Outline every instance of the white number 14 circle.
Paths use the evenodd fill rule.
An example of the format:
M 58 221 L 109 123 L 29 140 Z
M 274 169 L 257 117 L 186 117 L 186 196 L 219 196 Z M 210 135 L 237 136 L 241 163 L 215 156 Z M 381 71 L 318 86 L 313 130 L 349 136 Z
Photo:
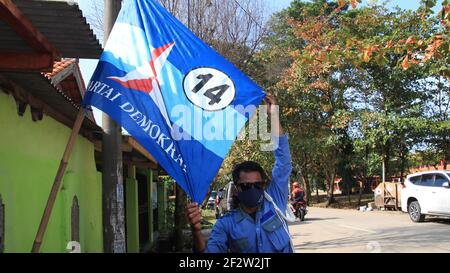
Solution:
M 217 111 L 225 108 L 230 105 L 234 98 L 236 93 L 234 83 L 226 74 L 219 70 L 207 67 L 202 67 L 191 70 L 185 77 L 183 81 L 183 88 L 186 96 L 193 104 L 207 111 Z

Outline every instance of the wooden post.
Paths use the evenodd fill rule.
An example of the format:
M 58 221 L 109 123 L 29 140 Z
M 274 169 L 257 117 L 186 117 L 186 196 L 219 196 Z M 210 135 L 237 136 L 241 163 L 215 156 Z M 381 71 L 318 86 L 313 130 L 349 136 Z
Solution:
M 40 223 L 34 242 L 32 249 L 33 254 L 39 252 L 46 229 L 53 207 L 55 201 L 60 188 L 61 182 L 63 177 L 73 148 L 84 118 L 84 108 L 80 107 L 79 111 L 72 129 L 72 131 L 67 144 L 61 161 L 56 175 L 54 181 L 43 215 L 41 219 Z

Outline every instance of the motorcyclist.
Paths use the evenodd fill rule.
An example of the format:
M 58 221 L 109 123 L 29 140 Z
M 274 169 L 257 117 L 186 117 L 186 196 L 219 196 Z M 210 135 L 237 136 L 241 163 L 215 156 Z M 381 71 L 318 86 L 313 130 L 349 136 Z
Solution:
M 293 182 L 292 186 L 293 188 L 291 196 L 291 204 L 294 208 L 298 202 L 304 202 L 304 198 L 305 194 L 304 190 L 301 188 L 299 183 L 297 182 Z

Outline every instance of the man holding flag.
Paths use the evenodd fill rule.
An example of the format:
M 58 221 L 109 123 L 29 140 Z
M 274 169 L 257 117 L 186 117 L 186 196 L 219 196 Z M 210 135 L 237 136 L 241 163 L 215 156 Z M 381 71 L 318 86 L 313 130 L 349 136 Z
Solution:
M 187 28 L 154 0 L 123 0 L 120 12 L 112 30 L 93 76 L 88 86 L 84 101 L 84 106 L 94 106 L 106 113 L 119 124 L 155 157 L 158 162 L 177 183 L 197 204 L 203 200 L 229 149 L 240 131 L 265 96 L 261 88 L 229 62 L 198 38 Z M 272 236 L 276 245 L 274 250 L 286 252 L 290 249 L 285 248 L 286 236 L 276 231 Z M 277 151 L 284 154 L 284 159 L 290 162 L 286 136 L 280 136 L 282 146 Z M 278 201 L 284 198 L 284 190 L 280 190 L 274 198 Z M 279 227 L 271 215 L 264 215 L 274 226 Z M 288 175 L 291 170 L 287 167 L 282 170 Z M 279 206 L 286 207 L 287 200 Z M 252 183 L 255 179 L 243 182 Z
M 272 119 L 272 133 L 278 144 L 277 148 L 274 153 L 275 157 L 275 165 L 272 172 L 272 179 L 270 183 L 262 167 L 257 162 L 246 161 L 236 165 L 232 173 L 233 183 L 237 189 L 237 200 L 240 206 L 217 221 L 213 228 L 211 235 L 207 243 L 201 231 L 201 213 L 197 203 L 188 204 L 186 213 L 194 238 L 194 251 L 199 252 L 233 252 L 246 253 L 274 252 L 289 253 L 294 252 L 285 220 L 283 216 L 288 200 L 288 182 L 292 167 L 288 141 L 277 116 Z M 269 94 L 266 98 L 269 116 L 273 114 L 276 100 Z

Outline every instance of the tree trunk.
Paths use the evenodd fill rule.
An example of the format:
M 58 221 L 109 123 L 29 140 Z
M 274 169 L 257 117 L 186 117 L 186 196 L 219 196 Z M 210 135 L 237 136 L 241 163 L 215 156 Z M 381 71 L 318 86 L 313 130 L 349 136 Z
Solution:
M 351 189 L 350 191 L 350 186 L 348 182 L 347 185 L 347 194 L 349 206 L 351 204 L 351 200 L 350 193 Z
M 403 143 L 401 149 L 399 156 L 401 160 L 400 180 L 402 183 L 405 172 L 406 165 L 407 159 L 407 152 L 408 154 L 407 148 Z
M 308 177 L 308 157 L 305 151 L 304 153 L 303 151 L 304 157 L 303 167 L 300 167 L 301 171 L 301 176 L 303 180 L 304 183 L 306 196 L 305 197 L 307 205 L 309 205 L 309 201 L 311 200 L 311 189 Z
M 309 205 L 309 201 L 311 200 L 311 189 L 309 181 L 306 176 L 302 175 L 303 181 L 304 181 L 305 189 L 305 193 L 306 193 L 305 197 L 307 205 Z
M 359 208 L 361 204 L 361 200 L 363 192 L 365 192 L 366 188 L 368 185 L 368 164 L 369 158 L 368 160 L 369 154 L 369 147 L 367 144 L 365 147 L 365 159 L 364 168 L 363 179 L 363 184 L 360 188 L 358 199 L 358 206 Z
M 320 198 L 319 194 L 318 185 L 316 185 L 316 191 L 317 203 L 320 203 Z
M 402 156 L 401 161 L 401 167 L 400 178 L 400 182 L 404 181 L 403 180 L 405 169 L 405 160 Z
M 445 171 L 450 160 L 450 140 L 447 133 L 443 135 L 442 140 L 442 144 L 438 146 L 440 146 L 442 151 L 443 168 Z
M 367 183 L 367 178 L 364 178 L 364 181 L 362 187 L 359 188 L 358 204 L 357 206 L 360 207 L 361 203 L 362 194 L 365 190 Z
M 386 145 L 386 151 L 384 159 L 384 166 L 385 180 L 389 180 L 388 179 L 390 172 L 390 165 L 389 163 L 391 155 L 390 156 L 391 144 L 389 140 L 388 139 L 388 143 Z
M 334 175 L 331 180 L 330 178 L 329 184 L 329 188 L 327 194 L 327 200 L 326 207 L 329 207 L 333 202 L 334 204 Z

